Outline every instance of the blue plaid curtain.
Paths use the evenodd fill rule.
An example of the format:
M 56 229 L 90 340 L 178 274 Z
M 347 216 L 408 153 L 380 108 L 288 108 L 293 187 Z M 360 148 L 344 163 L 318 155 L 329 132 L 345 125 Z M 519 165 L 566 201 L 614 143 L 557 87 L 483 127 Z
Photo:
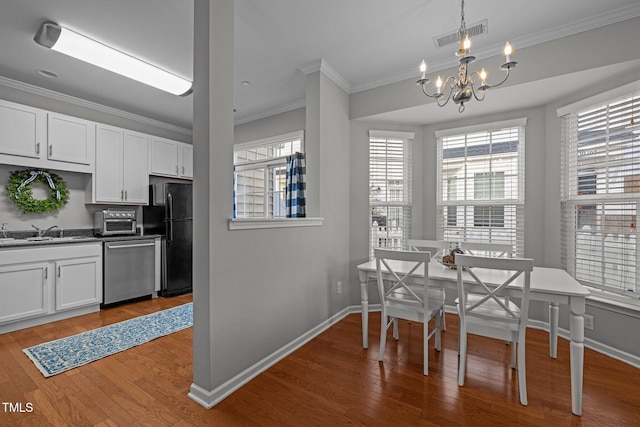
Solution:
M 306 185 L 305 181 L 306 167 L 305 155 L 301 153 L 297 152 L 287 157 L 286 188 L 286 218 L 299 218 L 306 217 L 306 202 L 305 193 Z

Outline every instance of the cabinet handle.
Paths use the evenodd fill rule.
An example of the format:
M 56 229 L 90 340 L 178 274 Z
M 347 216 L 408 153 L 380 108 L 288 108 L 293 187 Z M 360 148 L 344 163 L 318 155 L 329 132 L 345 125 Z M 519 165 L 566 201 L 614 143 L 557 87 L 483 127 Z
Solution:
M 45 267 L 44 276 L 45 279 L 48 279 L 48 267 Z
M 185 167 L 183 165 L 181 169 L 182 169 L 182 173 L 184 176 L 185 171 Z
M 52 155 L 53 148 L 52 145 L 49 145 L 49 154 L 48 154 L 50 158 Z
M 36 154 L 39 155 L 40 153 L 40 145 L 39 141 L 36 145 Z
M 124 200 L 124 190 L 121 190 L 121 200 Z
M 176 176 L 179 172 L 178 165 L 176 165 Z
M 125 201 L 128 199 L 127 190 L 124 190 L 124 197 Z
M 61 268 L 59 265 L 57 269 L 58 273 L 58 276 L 60 279 L 61 275 Z

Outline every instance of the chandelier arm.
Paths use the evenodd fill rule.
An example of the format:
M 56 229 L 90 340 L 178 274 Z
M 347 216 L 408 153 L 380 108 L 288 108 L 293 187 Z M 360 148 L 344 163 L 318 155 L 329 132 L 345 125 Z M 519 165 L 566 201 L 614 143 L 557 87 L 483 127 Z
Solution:
M 433 98 L 437 98 L 442 95 L 441 94 L 437 92 L 433 94 L 429 94 L 426 89 L 426 82 L 422 83 L 419 82 L 419 83 L 424 94 L 429 97 Z
M 442 90 L 439 95 L 441 96 L 437 97 L 437 104 L 441 107 L 445 106 L 448 103 L 452 96 L 455 84 L 455 77 L 451 76 L 448 76 L 442 86 L 444 88 L 448 87 L 449 88 L 449 92 L 447 97 L 445 101 L 441 103 L 442 96 L 443 98 L 444 93 Z M 454 80 L 452 84 L 449 84 L 450 80 Z
M 503 84 L 508 78 L 510 74 L 510 69 L 512 68 L 506 68 L 506 75 L 503 80 L 498 83 L 494 84 L 488 84 L 485 80 L 481 78 L 479 73 L 478 71 L 474 71 L 471 75 L 471 76 L 476 75 L 479 80 L 479 81 L 483 83 L 482 86 L 486 89 L 494 88 L 499 86 Z
M 479 90 L 482 92 L 482 96 L 480 98 L 478 95 L 475 88 L 475 86 L 473 83 L 470 85 L 472 90 L 473 95 L 476 100 L 480 101 L 484 100 L 486 94 L 486 90 L 485 89 Z

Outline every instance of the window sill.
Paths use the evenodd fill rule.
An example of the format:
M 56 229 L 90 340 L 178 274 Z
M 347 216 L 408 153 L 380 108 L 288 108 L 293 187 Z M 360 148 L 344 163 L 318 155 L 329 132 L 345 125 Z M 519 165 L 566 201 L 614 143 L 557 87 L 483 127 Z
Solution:
M 591 295 L 587 299 L 587 305 L 595 306 L 602 309 L 640 318 L 640 301 L 636 298 L 626 298 L 622 296 L 615 295 L 611 296 L 611 294 L 598 288 L 593 288 L 588 286 L 584 286 L 591 291 Z
M 316 217 L 308 217 L 306 218 L 241 218 L 229 219 L 228 222 L 229 230 L 238 230 L 257 229 L 274 228 L 299 227 L 322 226 L 323 224 L 324 218 Z

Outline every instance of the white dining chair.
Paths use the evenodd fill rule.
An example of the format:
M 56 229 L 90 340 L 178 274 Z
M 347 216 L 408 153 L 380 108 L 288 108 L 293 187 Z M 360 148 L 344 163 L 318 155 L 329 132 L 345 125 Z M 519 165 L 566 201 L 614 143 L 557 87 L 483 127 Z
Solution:
M 525 339 L 529 305 L 530 281 L 530 274 L 533 269 L 533 259 L 483 257 L 461 254 L 457 254 L 454 259 L 457 266 L 457 275 L 459 327 L 459 359 L 458 382 L 459 386 L 464 386 L 468 343 L 467 334 L 479 335 L 511 342 L 513 353 L 517 345 L 517 366 L 521 405 L 527 405 L 525 348 Z M 523 275 L 521 300 L 519 305 L 505 297 L 508 286 Z M 502 274 L 492 274 L 495 278 L 500 277 L 501 284 L 497 285 L 486 283 L 478 276 L 487 271 L 478 269 L 489 269 Z M 473 288 L 474 298 L 467 298 L 470 286 Z M 517 368 L 513 363 L 512 356 L 512 368 Z
M 406 243 L 409 250 L 415 250 L 426 251 L 430 252 L 433 257 L 439 254 L 445 254 L 444 252 L 448 250 L 450 244 L 448 241 L 438 240 L 409 239 L 408 239 Z
M 441 346 L 441 324 L 444 313 L 445 292 L 440 288 L 428 289 L 428 267 L 431 256 L 429 252 L 419 251 L 401 251 L 381 249 L 374 249 L 376 263 L 378 288 L 381 305 L 381 323 L 379 361 L 383 363 L 387 332 L 390 326 L 393 325 L 393 336 L 395 340 L 399 340 L 398 329 L 398 318 L 423 323 L 423 374 L 428 376 L 428 343 L 430 338 L 435 335 L 435 349 L 440 352 Z M 398 271 L 399 261 L 404 261 L 403 265 L 409 270 L 404 273 Z M 430 319 L 435 319 L 435 327 L 429 331 L 429 323 Z
M 513 246 L 509 244 L 476 242 L 461 242 L 460 247 L 466 254 L 491 257 L 503 257 L 509 258 L 513 257 Z

